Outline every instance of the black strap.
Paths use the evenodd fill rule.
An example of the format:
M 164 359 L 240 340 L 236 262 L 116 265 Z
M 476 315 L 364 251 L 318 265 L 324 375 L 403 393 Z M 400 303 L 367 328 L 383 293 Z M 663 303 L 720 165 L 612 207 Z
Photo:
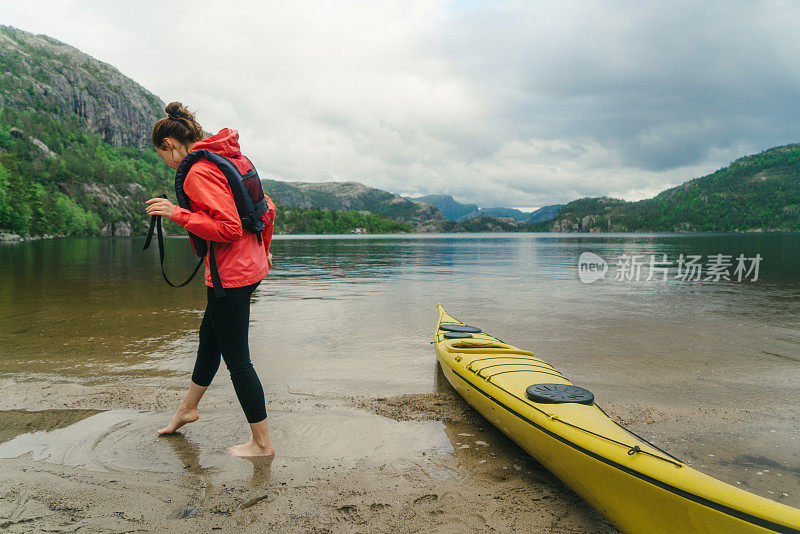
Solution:
M 215 259 L 213 242 L 209 240 L 209 261 L 210 271 L 215 297 L 220 298 L 225 296 L 225 292 L 223 288 Z
M 182 287 L 186 285 L 194 278 L 203 262 L 204 258 L 200 258 L 200 260 L 187 280 L 180 284 L 175 284 L 170 281 L 167 276 L 164 269 L 164 260 L 165 256 L 161 216 L 157 215 L 153 215 L 151 218 L 150 225 L 144 246 L 142 250 L 147 250 L 151 243 L 154 231 L 155 230 L 157 234 L 161 268 L 163 277 L 168 284 L 173 287 Z M 216 270 L 216 264 L 212 270 Z
M 254 204 L 254 210 L 246 217 L 240 219 L 244 230 L 250 231 L 252 233 L 259 233 L 260 235 L 260 231 L 256 232 L 253 232 L 253 229 L 257 228 L 257 224 L 262 221 L 263 216 L 269 211 L 269 207 L 265 197 L 260 200 L 260 201 Z

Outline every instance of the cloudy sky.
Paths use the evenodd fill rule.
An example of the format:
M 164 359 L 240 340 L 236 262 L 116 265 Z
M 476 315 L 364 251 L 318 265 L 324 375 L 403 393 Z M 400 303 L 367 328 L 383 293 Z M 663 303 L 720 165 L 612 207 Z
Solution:
M 404 195 L 451 194 L 458 200 L 486 206 L 536 207 L 596 194 L 638 199 L 716 169 L 738 157 L 799 140 L 800 40 L 796 23 L 800 18 L 800 4 L 793 2 L 592 2 L 367 1 L 359 2 L 81 1 L 0 1 L 0 23 L 57 38 L 111 64 L 166 101 L 179 100 L 193 108 L 207 131 L 227 126 L 240 130 L 243 151 L 251 155 L 265 177 L 304 181 L 353 180 Z

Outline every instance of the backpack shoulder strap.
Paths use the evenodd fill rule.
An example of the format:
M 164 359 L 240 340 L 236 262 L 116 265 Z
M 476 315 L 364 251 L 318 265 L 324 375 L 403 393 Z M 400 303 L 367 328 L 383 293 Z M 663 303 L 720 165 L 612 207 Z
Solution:
M 190 169 L 203 156 L 197 152 L 191 152 L 185 156 L 176 170 L 175 179 L 175 186 L 176 196 L 179 206 L 186 209 L 190 209 L 189 199 L 184 190 L 184 183 Z
M 176 173 L 176 195 L 185 195 L 183 188 L 183 182 L 190 168 L 201 158 L 206 159 L 212 163 L 223 173 L 229 185 L 240 217 L 245 217 L 254 210 L 253 200 L 250 197 L 242 181 L 243 179 L 242 174 L 234 164 L 228 158 L 207 150 L 203 149 L 193 151 L 188 154 L 180 164 Z M 178 191 L 180 184 L 180 193 Z
M 258 179 L 258 174 L 255 166 L 251 160 L 246 156 L 243 153 L 242 156 L 243 157 L 247 160 L 251 167 L 250 171 L 249 169 L 244 175 L 243 173 L 243 180 L 256 176 Z

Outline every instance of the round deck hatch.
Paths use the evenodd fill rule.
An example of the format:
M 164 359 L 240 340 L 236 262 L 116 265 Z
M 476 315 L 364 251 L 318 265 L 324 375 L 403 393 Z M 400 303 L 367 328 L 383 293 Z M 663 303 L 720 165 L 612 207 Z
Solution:
M 452 332 L 473 333 L 477 333 L 481 332 L 481 329 L 473 326 L 468 325 L 456 324 L 440 324 L 438 329 Z
M 562 384 L 545 383 L 531 385 L 527 387 L 526 394 L 529 399 L 535 402 L 546 403 L 573 403 L 592 404 L 594 401 L 594 396 L 590 391 L 584 388 L 572 385 Z

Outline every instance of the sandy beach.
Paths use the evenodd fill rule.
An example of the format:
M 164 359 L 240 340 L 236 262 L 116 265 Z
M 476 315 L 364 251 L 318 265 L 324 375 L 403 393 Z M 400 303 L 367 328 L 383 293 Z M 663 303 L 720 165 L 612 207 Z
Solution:
M 183 393 L 178 379 L 158 378 L 122 386 L 111 383 L 89 384 L 68 380 L 59 382 L 0 378 L 4 395 L 0 403 L 0 475 L 0 527 L 10 532 L 207 532 L 211 531 L 350 532 L 462 532 L 467 531 L 581 533 L 617 533 L 600 515 L 441 383 L 436 393 L 378 397 L 350 396 L 334 397 L 287 391 L 273 396 L 267 404 L 277 453 L 274 459 L 241 459 L 230 456 L 226 448 L 248 438 L 233 397 L 222 388 L 206 397 L 200 419 L 173 436 L 158 437 L 154 430 L 168 418 Z M 607 405 L 606 409 L 622 423 L 656 436 L 678 435 L 685 415 L 663 407 Z M 741 464 L 690 457 L 689 461 L 721 479 L 741 479 L 749 489 L 768 496 L 771 490 L 764 473 Z M 762 414 L 739 411 L 704 413 L 694 410 L 690 417 L 705 419 L 710 433 L 735 417 L 743 427 L 758 426 Z M 778 477 L 797 477 L 777 464 Z M 687 452 L 693 447 L 671 444 L 672 451 Z M 712 449 L 725 459 L 724 442 Z M 793 496 L 782 495 L 776 499 L 791 505 Z M 764 459 L 752 458 L 750 467 L 762 465 Z
M 90 385 L 2 379 L 0 385 L 6 394 L 0 402 L 0 457 L 27 450 L 23 455 L 0 460 L 0 527 L 10 532 L 207 532 L 211 531 L 354 532 L 450 532 L 463 531 L 617 532 L 603 518 L 451 392 L 382 398 L 346 397 L 335 399 L 288 393 L 268 402 L 277 452 L 275 459 L 244 460 L 228 456 L 227 447 L 246 438 L 246 427 L 236 424 L 236 406 L 211 394 L 199 421 L 170 437 L 157 437 L 155 431 L 181 397 L 178 385 Z M 296 437 L 285 436 L 280 424 L 287 423 L 296 431 Z M 321 436 L 317 443 L 303 442 L 310 432 Z M 443 426 L 448 440 L 443 444 L 436 439 Z M 324 439 L 326 433 L 341 431 L 332 439 Z M 79 427 L 93 417 L 93 424 Z

